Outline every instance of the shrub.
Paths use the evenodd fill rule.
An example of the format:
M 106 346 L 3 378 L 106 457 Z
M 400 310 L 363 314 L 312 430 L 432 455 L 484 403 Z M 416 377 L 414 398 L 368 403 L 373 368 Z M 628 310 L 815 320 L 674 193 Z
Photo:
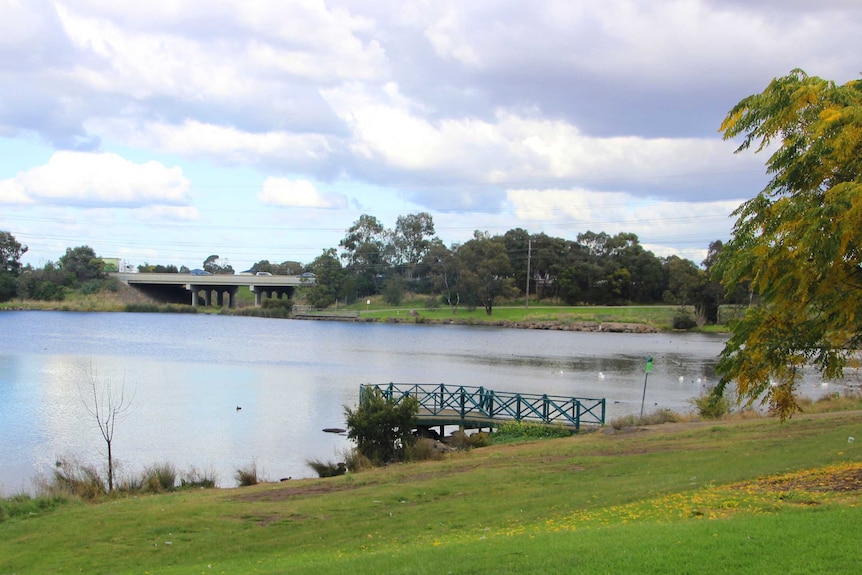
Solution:
M 370 459 L 354 448 L 349 450 L 342 455 L 347 468 L 351 473 L 357 473 L 361 471 L 373 468 L 375 466 Z
M 616 418 L 609 423 L 613 428 L 618 430 L 623 428 L 676 422 L 680 420 L 679 414 L 666 409 L 658 409 L 643 416 L 631 414 L 622 417 Z
M 182 475 L 180 479 L 180 488 L 214 488 L 217 483 L 217 478 L 215 472 L 211 470 L 203 472 L 193 467 L 189 471 Z
M 262 481 L 262 479 L 258 471 L 256 463 L 252 462 L 244 467 L 237 469 L 234 476 L 238 487 L 243 487 L 256 485 Z
M 274 299 L 271 298 L 262 300 L 261 307 L 265 310 L 271 310 L 283 312 L 285 316 L 290 314 L 293 310 L 294 302 L 290 298 Z
M 470 434 L 465 433 L 464 431 L 459 430 L 452 433 L 451 437 L 447 441 L 451 446 L 459 449 L 464 450 L 486 446 L 490 444 L 490 438 L 489 434 L 485 432 L 481 432 Z
M 566 437 L 570 436 L 572 432 L 567 428 L 561 425 L 548 425 L 539 423 L 523 421 L 513 421 L 504 423 L 498 427 L 494 434 L 494 439 L 498 440 L 521 439 L 525 438 L 536 439 Z
M 404 460 L 404 448 L 415 441 L 412 431 L 415 427 L 419 404 L 415 397 L 385 398 L 381 391 L 374 387 L 366 386 L 361 388 L 360 405 L 355 409 L 344 406 L 348 432 L 348 437 L 356 442 L 358 450 L 376 465 Z
M 404 455 L 405 461 L 418 461 L 441 460 L 444 454 L 442 450 L 437 448 L 437 441 L 430 438 L 418 438 L 416 441 L 406 447 Z
M 153 493 L 159 493 L 165 491 L 171 491 L 176 487 L 177 479 L 177 472 L 175 467 L 169 463 L 163 463 L 150 466 L 145 469 L 142 474 L 142 490 Z
M 717 387 L 703 392 L 698 396 L 690 400 L 698 416 L 707 419 L 718 419 L 728 414 L 731 409 L 731 402 Z
M 685 330 L 691 329 L 697 326 L 697 320 L 691 312 L 685 309 L 680 309 L 675 312 L 672 321 L 672 326 L 674 329 Z
M 88 295 L 95 294 L 101 291 L 102 287 L 102 282 L 97 279 L 91 279 L 81 284 L 79 290 L 81 294 Z
M 190 314 L 194 314 L 198 313 L 198 309 L 192 305 L 174 304 L 167 304 L 159 307 L 158 311 L 165 313 L 175 313 Z
M 55 466 L 50 479 L 45 480 L 39 485 L 40 491 L 47 495 L 69 495 L 88 500 L 94 500 L 107 494 L 106 483 L 99 472 L 94 466 L 81 464 L 76 459 L 65 459 L 56 460 Z
M 323 462 L 316 459 L 314 460 L 307 460 L 307 465 L 313 469 L 317 473 L 318 477 L 323 478 L 333 477 L 343 475 L 347 472 L 346 463 L 342 462 Z

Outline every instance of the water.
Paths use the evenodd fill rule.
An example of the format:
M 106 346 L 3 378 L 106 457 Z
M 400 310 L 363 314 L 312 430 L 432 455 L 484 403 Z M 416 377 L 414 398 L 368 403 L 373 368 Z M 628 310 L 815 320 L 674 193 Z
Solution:
M 400 325 L 279 320 L 199 315 L 48 312 L 0 312 L 0 490 L 6 493 L 29 489 L 35 476 L 49 473 L 57 458 L 73 456 L 84 462 L 102 465 L 105 460 L 105 444 L 81 397 L 81 384 L 94 375 L 133 395 L 130 412 L 116 426 L 112 445 L 122 473 L 138 473 L 144 466 L 169 461 L 182 471 L 192 467 L 215 472 L 221 486 L 232 486 L 235 469 L 253 463 L 270 479 L 312 477 L 307 459 L 334 461 L 351 445 L 345 437 L 321 432 L 326 427 L 344 427 L 343 405 L 356 405 L 360 383 L 438 383 L 484 387 L 492 390 L 608 398 L 608 418 L 640 411 L 646 356 L 655 358 L 646 393 L 647 411 L 662 407 L 685 412 L 691 399 L 715 381 L 714 364 L 726 338 L 707 334 L 626 334 L 561 332 L 463 326 Z

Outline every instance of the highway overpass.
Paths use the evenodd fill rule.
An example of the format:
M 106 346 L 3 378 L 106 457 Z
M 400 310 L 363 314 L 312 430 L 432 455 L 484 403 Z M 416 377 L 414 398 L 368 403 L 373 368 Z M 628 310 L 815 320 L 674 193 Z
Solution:
M 255 295 L 255 305 L 260 307 L 262 298 L 292 298 L 297 286 L 314 286 L 314 279 L 295 275 L 199 275 L 188 273 L 120 273 L 110 273 L 110 275 L 160 301 L 210 306 L 211 305 L 235 307 L 236 303 L 235 297 L 240 287 L 247 286 Z

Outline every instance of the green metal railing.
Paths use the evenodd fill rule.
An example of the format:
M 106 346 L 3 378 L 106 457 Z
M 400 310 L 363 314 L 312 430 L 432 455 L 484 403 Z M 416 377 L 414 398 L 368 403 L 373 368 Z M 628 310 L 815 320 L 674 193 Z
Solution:
M 499 392 L 482 387 L 450 386 L 443 384 L 367 384 L 360 387 L 378 389 L 386 399 L 393 398 L 397 401 L 404 397 L 414 397 L 419 403 L 421 413 L 443 417 L 455 415 L 465 421 L 469 417 L 479 417 L 491 420 L 511 420 L 565 425 L 579 430 L 581 423 L 603 425 L 605 418 L 606 402 L 604 398 L 600 399 L 504 392 Z M 360 399 L 364 395 L 360 389 Z

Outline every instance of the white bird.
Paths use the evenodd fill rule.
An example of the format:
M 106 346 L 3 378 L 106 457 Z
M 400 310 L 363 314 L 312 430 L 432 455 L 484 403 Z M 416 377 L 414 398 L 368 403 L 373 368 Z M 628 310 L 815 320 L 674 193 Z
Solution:
M 683 376 L 679 376 L 678 380 L 681 384 L 684 380 L 684 377 Z
M 604 376 L 603 372 L 599 372 L 598 377 L 600 379 L 605 379 L 605 374 Z

